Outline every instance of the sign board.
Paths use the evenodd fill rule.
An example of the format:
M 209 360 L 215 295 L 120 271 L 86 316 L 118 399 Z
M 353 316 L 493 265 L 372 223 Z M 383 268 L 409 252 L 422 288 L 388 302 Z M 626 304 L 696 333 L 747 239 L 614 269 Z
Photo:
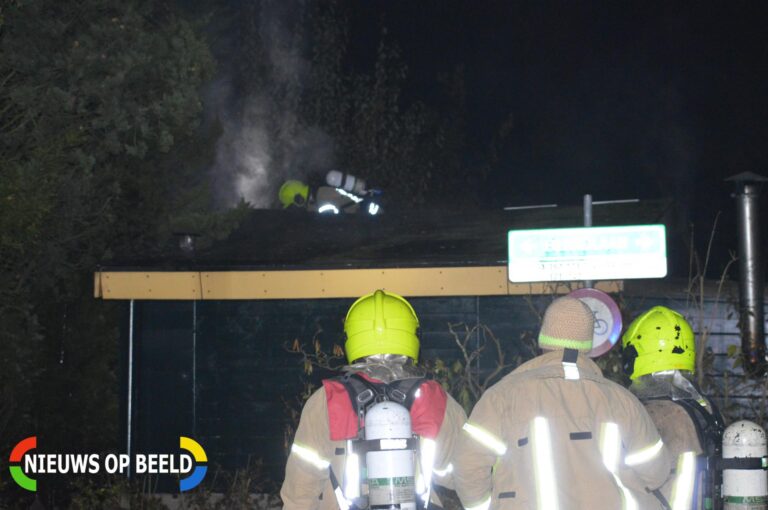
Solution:
M 594 315 L 594 322 L 593 345 L 592 349 L 588 354 L 592 359 L 607 353 L 616 343 L 622 330 L 622 318 L 617 304 L 609 295 L 599 290 L 591 288 L 583 288 L 571 292 L 568 296 L 578 298 L 589 307 Z
M 508 276 L 510 281 L 515 283 L 526 282 L 593 280 L 645 278 L 663 278 L 667 273 L 665 225 L 635 225 L 631 226 L 586 227 L 554 229 L 514 230 L 508 232 Z

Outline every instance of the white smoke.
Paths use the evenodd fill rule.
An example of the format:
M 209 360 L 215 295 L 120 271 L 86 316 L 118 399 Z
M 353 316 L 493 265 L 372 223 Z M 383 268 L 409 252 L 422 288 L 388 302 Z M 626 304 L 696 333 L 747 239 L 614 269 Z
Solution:
M 268 192 L 269 186 L 269 169 L 271 161 L 269 152 L 270 140 L 263 123 L 261 102 L 249 98 L 244 103 L 243 110 L 233 112 L 228 115 L 219 115 L 222 130 L 222 134 L 216 145 L 216 156 L 212 173 L 217 182 L 220 199 L 229 207 L 243 200 L 258 208 L 269 207 L 271 199 Z
M 299 28 L 304 16 L 305 2 L 286 2 L 279 0 L 263 0 L 257 4 L 258 34 L 260 49 L 254 56 L 237 50 L 243 42 L 229 39 L 226 51 L 220 51 L 219 59 L 256 58 L 267 62 L 256 62 L 258 68 L 265 71 L 258 88 L 246 83 L 247 97 L 239 97 L 233 85 L 235 65 L 221 66 L 220 78 L 210 86 L 207 105 L 214 110 L 222 131 L 216 146 L 216 156 L 211 172 L 220 202 L 226 206 L 232 206 L 242 200 L 257 208 L 267 208 L 275 204 L 277 188 L 286 178 L 302 179 L 313 173 L 327 169 L 332 161 L 333 141 L 318 128 L 302 125 L 298 111 L 303 84 L 309 65 L 302 55 L 302 32 Z

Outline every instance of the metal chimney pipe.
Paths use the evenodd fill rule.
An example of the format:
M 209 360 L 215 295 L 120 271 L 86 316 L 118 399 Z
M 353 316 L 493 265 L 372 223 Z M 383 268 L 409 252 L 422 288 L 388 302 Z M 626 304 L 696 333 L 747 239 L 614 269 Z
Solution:
M 764 375 L 766 366 L 766 349 L 764 319 L 764 281 L 760 256 L 759 196 L 762 183 L 768 179 L 750 172 L 745 172 L 726 179 L 736 183 L 736 194 L 739 237 L 739 280 L 740 324 L 742 343 L 742 351 L 745 357 L 745 371 L 754 376 Z

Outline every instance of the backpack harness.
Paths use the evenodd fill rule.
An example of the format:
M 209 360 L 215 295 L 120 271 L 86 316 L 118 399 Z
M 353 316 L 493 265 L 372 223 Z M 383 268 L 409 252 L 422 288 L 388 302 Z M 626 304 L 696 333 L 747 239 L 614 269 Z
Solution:
M 355 454 L 359 460 L 359 473 L 367 473 L 366 458 L 368 453 L 395 450 L 406 450 L 419 451 L 419 440 L 418 436 L 392 441 L 377 439 L 365 440 L 365 414 L 374 405 L 381 402 L 393 402 L 401 405 L 410 411 L 416 397 L 416 393 L 427 378 L 421 377 L 398 380 L 387 383 L 370 381 L 358 374 L 353 372 L 331 379 L 340 383 L 346 389 L 354 412 L 357 417 L 357 437 L 347 441 L 347 455 Z M 329 467 L 331 482 L 341 510 L 355 510 L 376 509 L 377 505 L 369 505 L 368 496 L 363 494 L 350 500 L 345 497 L 333 469 Z M 425 510 L 429 502 L 422 502 L 420 497 L 416 495 L 416 510 Z

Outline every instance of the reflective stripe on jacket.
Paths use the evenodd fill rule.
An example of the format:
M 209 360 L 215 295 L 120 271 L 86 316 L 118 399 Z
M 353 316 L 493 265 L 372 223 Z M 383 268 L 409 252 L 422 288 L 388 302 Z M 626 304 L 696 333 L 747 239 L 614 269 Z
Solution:
M 691 510 L 692 506 L 694 486 L 698 485 L 697 510 L 703 509 L 703 480 L 696 481 L 697 475 L 695 462 L 695 457 L 703 452 L 695 425 L 685 409 L 671 400 L 661 399 L 646 401 L 646 409 L 657 427 L 673 459 L 672 468 L 672 475 L 661 488 L 662 493 L 669 503 L 671 510 Z

